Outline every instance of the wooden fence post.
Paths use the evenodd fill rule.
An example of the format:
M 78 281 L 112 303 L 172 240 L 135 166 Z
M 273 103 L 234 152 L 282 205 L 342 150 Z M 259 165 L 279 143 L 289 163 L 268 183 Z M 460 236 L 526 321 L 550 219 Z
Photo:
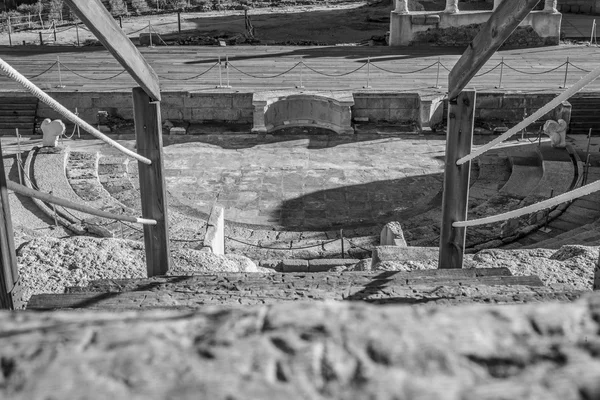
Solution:
M 438 268 L 462 268 L 465 240 L 466 228 L 452 228 L 452 222 L 466 220 L 469 190 L 470 168 L 472 163 L 468 162 L 457 167 L 456 161 L 471 152 L 474 123 L 474 114 L 476 95 L 475 90 L 464 90 L 454 99 L 449 100 L 445 169 L 443 190 L 442 221 L 440 236 L 440 244 Z
M 152 100 L 142 88 L 138 87 L 133 89 L 134 116 L 137 148 L 138 153 L 152 160 L 151 166 L 138 161 L 139 171 L 139 176 L 143 218 L 155 219 L 158 224 L 144 226 L 144 241 L 148 276 L 164 275 L 170 269 L 170 249 L 168 233 L 168 220 L 162 151 L 162 128 L 160 110 L 160 102 Z
M 25 304 L 22 299 L 22 294 L 17 265 L 14 241 L 14 236 L 11 219 L 5 171 L 3 162 L 0 162 L 0 264 L 0 309 L 23 309 Z M 1 144 L 0 146 L 0 154 L 2 154 Z

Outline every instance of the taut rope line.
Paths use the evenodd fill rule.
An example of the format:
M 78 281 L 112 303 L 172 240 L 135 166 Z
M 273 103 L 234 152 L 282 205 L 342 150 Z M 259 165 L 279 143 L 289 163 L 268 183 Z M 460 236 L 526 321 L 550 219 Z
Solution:
M 126 148 L 117 142 L 111 139 L 77 116 L 43 91 L 21 74 L 13 68 L 0 57 L 0 69 L 10 78 L 23 86 L 28 91 L 44 103 L 73 123 L 79 126 L 97 138 L 116 148 L 125 154 L 145 164 L 151 165 L 151 160 L 136 153 Z
M 518 133 L 550 111 L 560 104 L 578 92 L 584 87 L 594 81 L 600 74 L 600 67 L 598 67 L 581 79 L 575 84 L 566 90 L 522 121 L 510 129 L 506 132 L 490 142 L 482 146 L 468 155 L 459 159 L 456 164 L 461 165 L 481 155 L 508 138 Z
M 560 204 L 592 193 L 596 191 L 600 190 L 600 181 L 596 181 L 592 183 L 579 188 L 557 196 L 519 209 L 488 217 L 473 220 L 453 222 L 452 227 L 459 228 L 487 224 L 506 220 L 522 216 L 537 211 L 553 207 Z

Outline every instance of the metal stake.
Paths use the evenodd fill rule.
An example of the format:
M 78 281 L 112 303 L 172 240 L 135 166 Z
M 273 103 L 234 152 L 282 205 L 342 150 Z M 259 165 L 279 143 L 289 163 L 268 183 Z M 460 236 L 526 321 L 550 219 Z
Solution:
M 62 88 L 66 87 L 62 84 L 62 79 L 61 72 L 59 56 L 57 56 L 57 63 L 58 71 L 59 81 L 59 85 L 55 86 L 58 88 Z
M 301 58 L 300 65 L 300 82 L 299 86 L 296 87 L 298 88 L 304 88 L 303 83 L 303 66 L 304 64 L 302 59 Z
M 80 47 L 80 41 L 79 32 L 78 23 L 75 24 L 76 32 L 77 42 L 77 46 Z
M 227 86 L 225 87 L 230 88 L 231 86 L 230 87 L 229 73 L 229 68 L 228 64 L 229 64 L 228 60 L 228 56 L 226 53 L 226 65 L 225 63 L 226 69 L 226 74 Z
M 504 87 L 502 87 L 503 69 L 504 62 L 504 58 L 503 56 L 501 61 L 500 68 L 500 72 L 499 83 L 497 87 L 495 88 L 499 89 L 501 89 Z
M 31 29 L 31 15 L 32 14 L 28 13 L 28 28 Z
M 149 32 L 149 36 L 150 42 L 149 47 L 155 47 L 153 46 L 152 37 L 152 33 L 151 22 L 150 20 L 148 26 Z
M 219 73 L 219 88 L 223 87 L 222 82 L 222 72 L 221 61 L 221 57 L 222 56 L 218 55 L 218 59 Z
M 42 32 L 39 32 L 39 36 L 40 44 L 42 47 L 44 43 L 43 44 L 43 39 Z
M 181 13 L 179 10 L 177 14 L 178 24 L 178 34 L 181 34 Z
M 56 27 L 56 22 L 57 21 L 53 20 L 53 30 L 54 42 L 57 42 Z
M 119 25 L 122 30 L 123 25 L 122 27 L 122 16 L 117 17 L 119 18 Z
M 367 62 L 367 88 L 371 88 L 370 81 L 370 57 L 369 55 Z
M 439 84 L 439 80 L 440 72 L 441 60 L 439 56 L 438 58 L 437 66 L 437 70 L 436 81 L 435 88 L 439 89 L 441 88 Z
M 13 47 L 12 46 L 12 42 L 11 31 L 11 18 L 9 15 L 7 20 L 8 24 L 8 28 L 9 46 Z
M 566 66 L 565 72 L 563 86 L 561 87 L 560 85 L 559 88 L 567 89 L 567 79 L 568 73 L 569 61 L 569 57 L 567 57 Z
M 341 254 L 343 260 L 345 257 L 344 240 L 343 229 L 340 229 L 341 247 Z
M 594 41 L 595 37 L 596 25 L 596 19 L 593 20 L 593 21 L 591 33 L 590 38 L 590 44 L 591 46 Z

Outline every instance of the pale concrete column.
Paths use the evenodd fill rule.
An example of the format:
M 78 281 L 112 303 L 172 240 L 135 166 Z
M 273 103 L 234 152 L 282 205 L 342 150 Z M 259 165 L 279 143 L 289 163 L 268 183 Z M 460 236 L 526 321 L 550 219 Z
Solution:
M 556 8 L 557 4 L 557 0 L 545 0 L 545 4 L 544 11 L 547 12 L 552 13 L 556 13 L 558 12 Z
M 494 0 L 493 6 L 493 10 L 494 10 L 499 6 L 502 1 L 503 0 Z
M 444 11 L 446 13 L 457 13 L 459 12 L 458 5 L 458 0 L 446 0 L 446 7 Z
M 395 13 L 400 14 L 409 14 L 408 5 L 408 0 L 396 0 L 396 8 L 394 11 Z

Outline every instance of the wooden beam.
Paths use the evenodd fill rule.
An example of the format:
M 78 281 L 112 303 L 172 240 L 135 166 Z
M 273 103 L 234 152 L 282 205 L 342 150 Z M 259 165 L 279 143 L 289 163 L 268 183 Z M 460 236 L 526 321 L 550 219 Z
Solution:
M 25 304 L 22 300 L 21 293 L 14 241 L 14 234 L 12 226 L 5 172 L 3 162 L 0 162 L 0 309 L 9 309 L 11 310 L 24 308 Z M 0 154 L 2 154 L 2 149 L 0 144 Z
M 144 238 L 147 268 L 148 276 L 164 275 L 170 269 L 170 249 L 168 233 L 168 219 L 162 150 L 162 128 L 159 102 L 153 102 L 150 96 L 141 88 L 133 88 L 134 115 L 137 149 L 138 153 L 152 160 L 151 166 L 138 161 L 139 171 L 139 177 L 143 218 L 157 220 L 157 225 L 144 225 Z
M 449 99 L 454 99 L 465 88 L 468 83 L 518 26 L 540 0 L 503 0 L 483 26 L 451 71 L 448 79 Z
M 155 102 L 161 100 L 158 76 L 143 57 L 134 45 L 120 28 L 118 24 L 103 5 L 100 0 L 65 0 L 72 10 L 85 24 L 97 38 L 111 53 L 128 72 L 132 77 Z
M 474 123 L 474 113 L 476 97 L 475 89 L 461 92 L 457 98 L 449 101 L 448 124 L 442 209 L 442 221 L 440 235 L 439 268 L 462 268 L 466 229 L 452 227 L 453 222 L 466 220 L 469 190 L 470 168 L 472 163 L 468 162 L 458 166 L 455 161 L 471 152 Z

